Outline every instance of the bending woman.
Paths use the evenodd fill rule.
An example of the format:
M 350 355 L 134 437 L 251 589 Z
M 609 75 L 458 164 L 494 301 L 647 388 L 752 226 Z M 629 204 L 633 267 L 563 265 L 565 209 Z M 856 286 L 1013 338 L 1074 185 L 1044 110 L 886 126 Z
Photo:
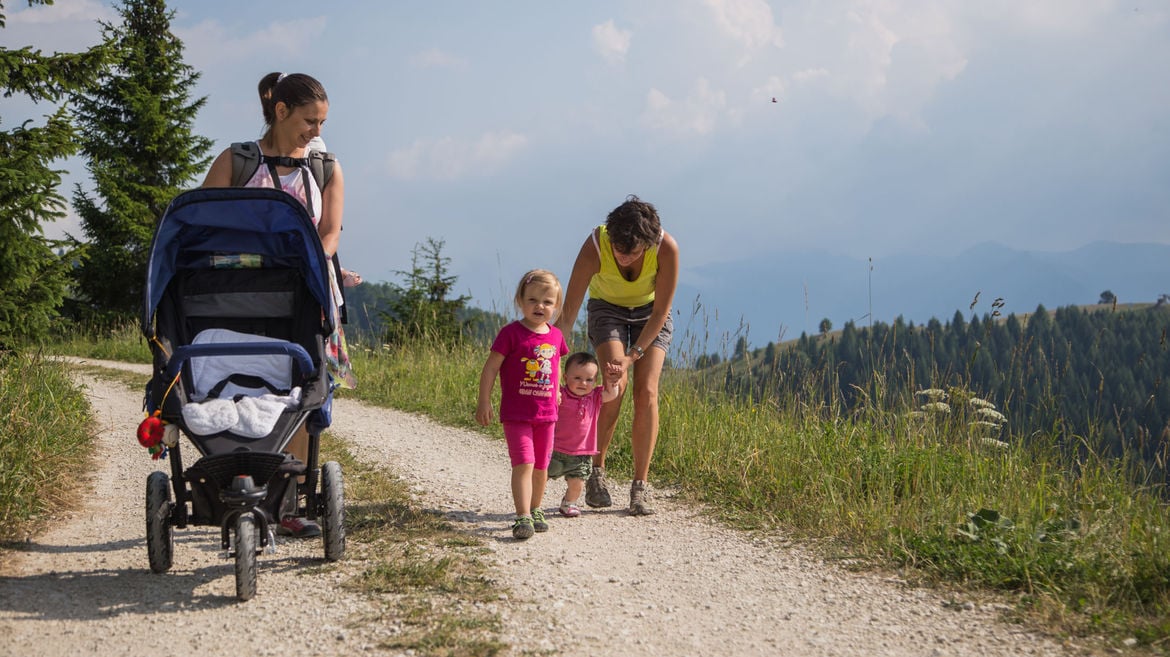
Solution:
M 674 238 L 663 230 L 655 207 L 632 195 L 608 215 L 606 223 L 594 229 L 581 248 L 572 269 L 562 314 L 555 324 L 569 338 L 587 289 L 588 293 L 587 318 L 588 336 L 599 361 L 606 364 L 606 382 L 617 376 L 621 391 L 618 397 L 602 406 L 598 424 L 598 454 L 594 456 L 592 472 L 586 483 L 586 503 L 592 507 L 612 506 L 604 471 L 606 453 L 612 440 L 627 386 L 628 370 L 633 367 L 633 418 L 631 438 L 635 476 L 631 486 L 629 512 L 633 515 L 648 515 L 654 513 L 646 483 L 659 428 L 658 384 L 673 331 L 671 309 L 679 274 L 679 248 Z

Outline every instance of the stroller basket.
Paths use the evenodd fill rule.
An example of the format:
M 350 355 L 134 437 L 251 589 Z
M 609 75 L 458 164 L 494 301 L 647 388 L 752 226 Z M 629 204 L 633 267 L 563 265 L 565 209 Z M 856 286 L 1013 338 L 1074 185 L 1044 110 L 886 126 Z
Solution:
M 198 524 L 214 524 L 227 513 L 228 507 L 222 498 L 222 493 L 229 489 L 234 478 L 241 475 L 250 475 L 255 484 L 267 487 L 266 495 L 257 507 L 266 512 L 270 520 L 278 517 L 280 508 L 289 486 L 295 481 L 294 477 L 305 473 L 306 467 L 304 463 L 277 453 L 239 451 L 230 453 L 212 455 L 204 457 L 187 469 L 183 477 L 191 484 L 190 492 L 193 502 L 194 521 Z
M 235 477 L 241 475 L 249 475 L 258 484 L 263 485 L 268 483 L 286 461 L 286 455 L 279 453 L 241 451 L 207 456 L 199 460 L 188 469 L 185 476 L 190 481 L 208 482 L 217 489 L 227 489 Z

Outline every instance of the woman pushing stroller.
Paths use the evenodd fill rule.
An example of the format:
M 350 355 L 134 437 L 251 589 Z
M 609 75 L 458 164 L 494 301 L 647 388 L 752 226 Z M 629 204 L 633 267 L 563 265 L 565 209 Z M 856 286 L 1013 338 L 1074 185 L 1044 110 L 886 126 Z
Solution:
M 281 189 L 294 197 L 304 205 L 316 227 L 326 256 L 333 259 L 338 249 L 344 206 L 344 178 L 340 164 L 330 159 L 324 176 L 318 181 L 318 172 L 311 168 L 311 143 L 318 141 L 329 110 L 329 101 L 322 84 L 311 76 L 300 73 L 286 74 L 275 72 L 263 76 L 258 86 L 265 126 L 264 135 L 253 144 L 234 145 L 220 153 L 214 161 L 203 183 L 202 187 L 261 187 Z M 338 382 L 351 388 L 357 384 L 350 367 L 340 315 L 342 272 L 330 265 L 329 271 L 334 332 L 327 340 L 325 352 L 330 371 Z M 315 523 L 295 516 L 281 519 L 282 532 L 303 538 L 317 535 L 321 532 Z M 307 436 L 302 429 L 289 445 L 289 452 L 303 460 L 307 449 Z M 245 180 L 241 175 L 241 153 L 251 153 L 254 170 Z

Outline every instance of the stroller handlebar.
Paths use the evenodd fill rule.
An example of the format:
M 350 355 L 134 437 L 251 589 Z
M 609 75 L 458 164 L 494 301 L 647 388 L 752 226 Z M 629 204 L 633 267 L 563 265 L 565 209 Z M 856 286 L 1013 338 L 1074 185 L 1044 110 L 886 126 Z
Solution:
M 299 344 L 291 342 L 269 342 L 233 342 L 186 345 L 176 348 L 167 365 L 166 375 L 169 380 L 175 378 L 189 359 L 197 357 L 265 355 L 285 355 L 293 358 L 303 375 L 308 375 L 315 371 L 312 361 L 307 351 Z

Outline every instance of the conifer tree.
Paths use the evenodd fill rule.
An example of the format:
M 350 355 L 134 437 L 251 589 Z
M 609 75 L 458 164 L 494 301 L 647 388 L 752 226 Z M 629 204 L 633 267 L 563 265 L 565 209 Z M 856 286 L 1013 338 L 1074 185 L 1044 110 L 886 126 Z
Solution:
M 44 236 L 42 224 L 64 217 L 65 201 L 58 191 L 62 171 L 53 168 L 53 163 L 76 152 L 74 129 L 66 109 L 59 108 L 40 124 L 30 119 L 0 132 L 0 350 L 43 337 L 56 317 L 68 280 L 67 259 L 54 254 L 55 244 Z M 56 103 L 68 94 L 80 90 L 96 76 L 106 57 L 105 48 L 97 47 L 81 53 L 56 53 L 48 56 L 30 46 L 17 49 L 0 48 L 0 91 L 4 96 L 19 95 L 38 103 Z M 4 4 L 0 0 L 0 30 L 6 27 Z M 51 4 L 51 0 L 29 0 L 29 6 Z
M 200 75 L 182 61 L 183 44 L 169 29 L 174 12 L 167 10 L 165 0 L 125 0 L 118 9 L 123 21 L 119 24 L 102 22 L 102 33 L 115 58 L 93 91 L 75 96 L 75 107 L 81 135 L 81 148 L 94 184 L 94 197 L 77 185 L 72 199 L 89 242 L 81 247 L 82 264 L 75 272 L 77 292 L 83 304 L 100 319 L 130 318 L 140 308 L 149 247 L 156 224 L 170 200 L 206 169 L 211 141 L 192 132 L 193 123 L 206 98 L 191 99 L 191 92 Z

